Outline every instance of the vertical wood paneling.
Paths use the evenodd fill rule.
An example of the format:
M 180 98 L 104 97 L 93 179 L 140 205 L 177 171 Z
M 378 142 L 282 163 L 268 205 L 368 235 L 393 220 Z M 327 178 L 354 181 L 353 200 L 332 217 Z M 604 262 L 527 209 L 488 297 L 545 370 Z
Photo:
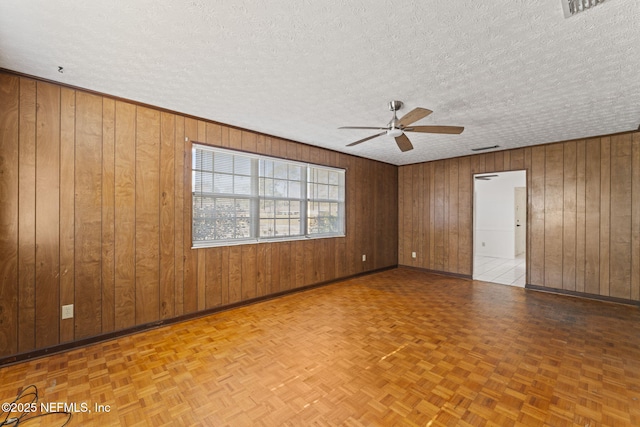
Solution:
M 112 332 L 115 328 L 115 252 L 115 129 L 115 101 L 107 98 L 103 98 L 102 158 L 102 253 L 101 257 L 102 289 L 102 306 L 101 310 L 102 324 L 102 332 Z
M 160 204 L 159 208 L 160 222 L 160 318 L 165 319 L 175 316 L 175 256 L 174 252 L 175 242 L 175 225 L 174 221 L 175 207 L 175 151 L 174 147 L 176 136 L 175 115 L 162 112 L 161 117 L 160 152 Z
M 290 278 L 289 289 L 295 289 L 301 286 L 305 281 L 307 254 L 305 250 L 304 242 L 300 241 L 292 241 L 290 244 L 290 250 L 292 251 L 291 262 L 294 267 Z M 360 242 L 357 242 L 359 252 L 361 252 Z
M 273 250 L 276 257 L 279 261 L 278 267 L 275 271 L 273 277 L 276 292 L 284 291 L 294 287 L 290 284 L 295 281 L 295 267 L 293 263 L 295 262 L 295 254 L 292 257 L 291 242 L 282 242 L 274 245 Z
M 600 284 L 599 295 L 610 295 L 610 230 L 611 208 L 611 141 L 609 137 L 600 138 L 600 168 L 601 172 L 600 179 L 600 255 L 599 259 L 600 263 Z
M 231 128 L 229 130 L 229 148 L 239 150 L 243 149 L 242 148 L 242 131 L 237 129 Z
M 230 268 L 229 263 L 229 247 L 220 247 L 221 255 L 221 266 L 220 270 L 221 286 L 221 304 L 229 304 L 231 300 L 230 299 L 230 287 L 229 282 L 230 278 L 229 273 Z
M 511 150 L 510 161 L 510 170 L 521 170 L 525 169 L 525 149 L 517 149 L 512 151 Z
M 184 118 L 180 116 L 176 116 L 176 123 L 174 147 L 174 159 L 175 163 L 174 180 L 175 199 L 174 216 L 175 244 L 174 242 L 175 272 L 175 306 L 174 310 L 176 317 L 184 313 L 183 301 L 184 289 L 184 248 L 185 242 L 183 206 L 184 206 L 184 192 L 189 190 L 184 181 L 184 170 L 188 170 L 188 165 L 186 165 L 184 160 L 185 156 L 184 149 L 185 145 L 184 138 Z
M 206 255 L 208 251 L 207 249 L 200 249 L 195 252 L 197 263 L 196 272 L 197 292 L 197 310 L 203 310 L 206 306 L 206 296 L 207 278 L 207 270 Z
M 545 146 L 540 147 L 533 147 L 531 150 L 531 197 L 530 204 L 531 208 L 529 229 L 530 243 L 529 259 L 530 283 L 536 285 L 544 285 L 545 275 L 545 211 Z
M 399 221 L 398 228 L 398 233 L 400 238 L 398 240 L 398 264 L 406 264 L 405 255 L 404 253 L 405 241 L 403 237 L 405 229 L 403 220 L 404 216 L 405 208 L 404 186 L 403 182 L 406 169 L 406 167 L 398 167 L 398 217 Z
M 74 216 L 75 194 L 75 100 L 76 94 L 74 90 L 63 88 L 61 92 L 61 132 L 60 165 L 60 306 L 74 304 L 75 296 L 75 229 Z M 60 342 L 73 341 L 75 333 L 74 319 L 65 319 L 60 322 Z M 112 226 L 116 220 L 112 218 Z
M 561 225 L 563 233 L 562 240 L 562 289 L 576 291 L 576 228 L 577 212 L 576 199 L 577 195 L 576 191 L 577 181 L 577 146 L 575 141 L 571 141 L 563 145 L 564 162 L 563 167 L 563 221 Z
M 407 166 L 402 168 L 403 173 L 402 178 L 399 182 L 402 187 L 403 198 L 406 209 L 404 209 L 404 215 L 399 219 L 402 223 L 402 231 L 400 234 L 402 237 L 403 256 L 402 263 L 406 265 L 411 265 L 412 228 L 412 217 L 413 213 L 412 202 L 412 166 Z M 349 247 L 347 247 L 347 254 L 349 254 Z M 420 257 L 424 257 L 423 253 Z
M 183 268 L 183 310 L 185 314 L 197 311 L 197 259 L 195 255 L 195 250 L 191 249 L 192 239 L 192 221 L 191 210 L 192 202 L 191 175 L 190 170 L 191 161 L 192 139 L 197 141 L 198 133 L 198 125 L 196 120 L 187 117 L 185 124 L 184 161 L 185 167 L 183 171 L 183 186 L 184 190 L 183 197 L 183 217 L 184 231 L 183 242 L 184 246 L 183 257 L 184 261 Z M 223 131 L 223 142 L 225 133 Z
M 357 201 L 358 187 L 357 185 L 360 181 L 355 157 L 349 157 L 347 166 L 346 177 L 346 219 L 347 235 L 349 236 L 347 241 L 348 267 L 349 274 L 353 274 L 357 272 L 361 254 L 360 249 L 357 245 L 358 221 L 358 208 Z M 291 282 L 296 281 L 292 277 Z M 290 261 L 294 262 L 295 258 Z
M 586 228 L 586 141 L 578 141 L 576 147 L 576 283 L 575 290 L 578 292 L 585 292 L 585 284 Z
M 610 224 L 610 296 L 627 299 L 631 299 L 632 253 L 632 197 L 629 197 L 632 193 L 632 148 L 632 136 L 628 134 L 611 137 Z
M 256 296 L 259 297 L 271 294 L 271 249 L 272 245 L 261 244 L 257 246 L 256 273 Z
M 459 271 L 458 259 L 459 241 L 458 217 L 460 208 L 459 207 L 459 168 L 458 159 L 454 159 L 449 162 L 449 198 L 448 221 L 449 227 L 448 235 L 449 241 L 448 240 L 447 271 Z
M 128 103 L 116 101 L 115 110 L 116 123 L 115 134 L 115 230 L 115 265 L 114 302 L 115 324 L 116 329 L 121 329 L 133 326 L 135 322 L 136 297 L 135 290 L 135 249 L 136 243 L 134 238 L 135 234 L 135 186 L 136 164 L 135 159 L 136 107 Z
M 249 245 L 245 245 L 241 246 L 241 266 L 242 270 L 241 285 L 241 296 L 242 300 L 247 300 L 255 298 L 257 294 L 256 291 L 256 261 L 257 257 L 256 255 L 257 245 L 253 244 Z
M 473 262 L 473 230 L 473 215 L 472 211 L 473 201 L 473 180 L 471 172 L 471 164 L 469 156 L 459 159 L 458 185 L 459 183 L 458 218 L 458 240 L 459 244 L 458 253 L 458 272 L 461 274 L 471 275 Z
M 444 203 L 443 216 L 443 249 L 442 253 L 443 259 L 442 270 L 448 270 L 449 248 L 449 220 L 450 198 L 449 199 L 450 185 L 449 181 L 450 179 L 450 160 L 446 159 L 443 163 L 444 169 L 442 176 L 444 191 L 444 195 L 443 199 Z
M 633 133 L 632 142 L 632 189 L 631 193 L 632 213 L 631 258 L 632 262 L 631 271 L 631 300 L 640 300 L 640 133 Z
M 242 297 L 242 291 L 241 287 L 242 283 L 242 246 L 229 246 L 229 257 L 228 261 L 229 271 L 228 277 L 229 295 L 229 303 L 233 303 L 241 301 Z
M 418 238 L 418 244 L 414 247 L 417 252 L 416 256 L 415 265 L 423 267 L 427 267 L 430 259 L 431 247 L 432 238 L 427 235 L 427 231 L 431 225 L 432 213 L 432 208 L 433 204 L 428 191 L 430 187 L 432 178 L 431 169 L 423 165 L 414 166 L 420 169 L 420 179 L 417 184 L 418 188 L 418 193 L 421 206 L 420 212 L 421 224 L 411 232 L 421 234 Z M 407 256 L 412 257 L 411 252 Z
M 59 343 L 59 325 L 60 319 L 59 292 L 59 184 L 60 160 L 60 87 L 45 83 L 37 83 L 36 151 L 36 208 L 35 212 L 36 242 L 36 346 L 44 347 Z M 95 323 L 95 316 L 90 319 Z M 99 278 L 99 268 L 96 273 Z M 100 140 L 96 146 L 100 147 Z
M 524 166 L 527 171 L 526 175 L 527 195 L 527 219 L 526 228 L 527 232 L 526 241 L 526 263 L 525 284 L 532 284 L 531 264 L 532 265 L 531 257 L 532 237 L 533 234 L 532 229 L 532 216 L 531 212 L 533 211 L 532 204 L 533 196 L 532 187 L 533 189 L 532 179 L 533 161 L 532 148 L 528 147 L 524 149 Z
M 0 343 L 2 354 L 31 351 L 41 347 L 79 339 L 273 293 L 397 263 L 398 193 L 396 167 L 190 118 L 50 84 L 0 73 L 2 102 L 2 180 L 0 194 L 2 201 L 0 274 L 3 280 Z M 191 250 L 191 140 L 277 155 L 286 158 L 348 168 L 347 234 L 341 238 Z M 75 304 L 75 319 L 60 321 L 61 304 Z M 428 206 L 428 193 L 421 190 L 423 206 Z M 364 252 L 369 260 L 363 263 L 360 258 Z
M 21 78 L 19 92 L 20 99 L 19 114 L 19 184 L 18 211 L 20 215 L 18 223 L 18 279 L 18 304 L 20 312 L 18 326 L 18 351 L 23 352 L 35 347 L 35 271 L 36 267 L 35 250 L 36 244 L 35 233 L 36 185 L 36 81 Z M 70 195 L 71 217 L 73 219 L 73 184 L 70 191 L 61 192 L 61 220 L 65 221 L 64 226 L 68 223 L 67 216 L 63 216 L 62 196 L 66 202 Z M 61 288 L 66 285 L 68 276 L 63 268 L 61 280 Z M 71 326 L 71 337 L 67 339 L 61 330 L 61 336 L 67 340 L 73 338 L 73 320 L 65 322 Z M 61 236 L 61 259 L 65 253 L 66 243 Z M 1 99 L 2 106 L 11 106 L 11 100 Z M 61 180 L 68 175 L 68 171 L 61 169 Z M 9 119 L 11 114 L 0 110 L 0 119 L 6 114 Z M 5 283 L 8 289 L 12 289 L 11 283 L 8 279 Z M 73 259 L 71 259 L 71 268 L 70 273 L 73 277 Z M 73 221 L 71 220 L 71 234 L 73 237 Z M 18 131 L 18 121 L 15 125 L 16 136 Z M 71 181 L 73 181 L 73 167 L 71 167 Z M 61 222 L 61 235 L 64 230 Z M 0 296 L 5 297 L 0 290 Z M 61 168 L 66 165 L 61 163 Z M 7 183 L 12 183 L 10 178 Z
M 102 325 L 102 285 L 101 281 L 102 231 L 102 167 L 102 120 L 103 106 L 101 97 L 77 91 L 76 96 L 76 146 L 75 169 L 75 241 L 76 245 L 75 258 L 75 317 L 76 339 L 100 334 Z
M 206 257 L 206 288 L 205 292 L 206 302 L 205 304 L 206 308 L 216 307 L 222 304 L 222 271 L 221 267 L 222 263 L 222 252 L 221 248 L 210 248 L 206 250 L 202 250 Z
M 552 144 L 545 146 L 545 173 L 544 206 L 544 282 L 546 287 L 562 288 L 563 272 L 563 202 L 564 198 L 563 185 L 563 144 Z
M 418 265 L 422 262 L 420 258 L 413 259 L 411 256 L 411 252 L 415 252 L 420 253 L 420 249 L 423 241 L 421 238 L 420 228 L 424 221 L 425 202 L 424 197 L 426 194 L 424 191 L 424 170 L 421 165 L 411 166 L 411 184 L 412 182 L 410 199 L 412 202 L 412 211 L 411 230 L 411 242 L 409 248 L 409 259 L 410 265 Z
M 585 217 L 585 226 L 587 231 L 585 241 L 585 293 L 598 294 L 600 289 L 599 261 L 600 253 L 600 180 L 601 173 L 600 166 L 600 139 L 591 139 L 586 141 L 585 182 L 585 204 L 586 208 Z
M 222 128 L 219 124 L 211 123 L 205 123 L 205 131 L 206 135 L 202 141 L 210 145 L 217 146 L 222 146 Z
M 244 131 L 243 130 L 241 136 L 241 140 L 242 150 L 250 152 L 255 153 L 257 149 L 257 136 L 255 133 Z
M 1 74 L 0 79 L 0 174 L 1 178 L 0 183 L 0 280 L 2 284 L 0 288 L 0 355 L 9 355 L 17 352 L 18 347 L 18 229 L 19 172 L 18 167 L 20 161 L 19 154 L 20 132 L 19 128 L 20 106 L 20 80 L 16 77 Z
M 436 233 L 437 229 L 435 220 L 436 218 L 435 212 L 436 208 L 436 192 L 435 190 L 436 186 L 435 163 L 429 163 L 426 170 L 428 173 L 428 183 L 423 188 L 428 189 L 428 193 L 425 193 L 425 197 L 427 197 L 429 201 L 429 206 L 428 213 L 429 211 L 428 221 L 424 223 L 428 228 L 429 232 L 428 236 L 429 250 L 429 260 L 427 265 L 429 269 L 436 269 L 437 249 L 435 245 L 436 243 Z
M 160 197 L 159 167 L 160 159 L 160 112 L 148 108 L 138 106 L 136 118 L 136 163 L 135 186 L 135 215 L 136 221 L 135 232 L 136 246 L 135 250 L 136 258 L 136 324 L 143 324 L 155 321 L 159 318 L 159 281 L 160 277 L 159 266 L 159 215 L 158 208 Z
M 398 169 L 398 198 L 399 226 L 398 259 L 400 264 L 411 265 L 410 250 L 417 242 L 431 241 L 428 245 L 430 253 L 426 262 L 417 264 L 421 267 L 460 274 L 471 274 L 472 258 L 472 206 L 471 173 L 487 173 L 489 168 L 512 170 L 526 170 L 528 187 L 527 283 L 555 288 L 634 300 L 640 300 L 640 198 L 635 196 L 640 185 L 640 132 L 552 144 L 512 150 L 501 154 L 493 153 L 403 166 Z M 422 177 L 418 172 L 421 167 L 425 172 Z M 457 250 L 457 263 L 452 259 Z

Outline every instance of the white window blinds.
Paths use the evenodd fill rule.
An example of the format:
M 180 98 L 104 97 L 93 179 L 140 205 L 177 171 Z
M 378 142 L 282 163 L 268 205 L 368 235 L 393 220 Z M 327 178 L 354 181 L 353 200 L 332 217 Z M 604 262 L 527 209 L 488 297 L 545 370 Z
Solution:
M 275 240 L 338 236 L 344 235 L 345 170 L 291 161 L 194 144 L 192 155 L 192 239 L 194 247 L 198 247 L 253 242 L 264 240 Z

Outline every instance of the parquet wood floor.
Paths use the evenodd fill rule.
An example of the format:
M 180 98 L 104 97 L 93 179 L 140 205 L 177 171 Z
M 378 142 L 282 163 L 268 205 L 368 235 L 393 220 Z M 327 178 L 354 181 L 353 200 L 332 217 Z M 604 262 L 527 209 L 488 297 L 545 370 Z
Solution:
M 576 426 L 640 426 L 640 311 L 634 307 L 547 294 L 511 287 L 429 274 L 406 269 L 396 269 L 319 288 L 39 359 L 1 368 L 0 402 L 11 401 L 24 386 L 36 384 L 42 402 L 86 403 L 92 411 L 95 404 L 110 405 L 110 412 L 74 413 L 70 426 L 172 426 L 177 425 L 232 426 Z

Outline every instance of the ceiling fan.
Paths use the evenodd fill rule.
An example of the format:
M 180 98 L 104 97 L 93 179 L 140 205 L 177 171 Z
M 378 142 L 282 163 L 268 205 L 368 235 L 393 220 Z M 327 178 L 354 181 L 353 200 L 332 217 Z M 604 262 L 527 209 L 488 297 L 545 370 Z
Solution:
M 413 145 L 405 134 L 405 132 L 433 133 L 448 134 L 461 134 L 465 127 L 449 126 L 408 126 L 413 123 L 429 115 L 433 111 L 423 108 L 415 108 L 399 119 L 397 118 L 396 111 L 400 110 L 403 106 L 403 102 L 399 101 L 391 101 L 388 108 L 393 112 L 393 116 L 390 122 L 384 127 L 357 127 L 351 126 L 341 127 L 338 129 L 365 129 L 384 130 L 383 132 L 367 137 L 349 144 L 346 146 L 353 146 L 369 140 L 383 135 L 387 135 L 395 138 L 397 144 L 401 151 L 405 152 L 413 149 Z

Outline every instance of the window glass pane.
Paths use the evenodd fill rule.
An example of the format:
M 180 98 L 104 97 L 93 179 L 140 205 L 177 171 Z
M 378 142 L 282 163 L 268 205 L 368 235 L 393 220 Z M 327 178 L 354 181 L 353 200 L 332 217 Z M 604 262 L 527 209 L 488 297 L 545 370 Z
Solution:
M 207 242 L 224 241 L 239 239 L 277 238 L 304 235 L 342 233 L 344 228 L 344 171 L 313 165 L 303 165 L 282 160 L 233 152 L 229 150 L 194 146 L 192 153 L 192 239 L 197 246 L 206 246 Z
M 330 171 L 329 173 L 328 180 L 329 184 L 334 185 L 338 185 L 339 183 L 339 176 L 338 172 L 334 171 Z
M 278 236 L 287 236 L 291 234 L 290 232 L 289 219 L 287 218 L 276 218 L 275 223 L 275 235 Z
M 300 201 L 290 201 L 290 208 L 289 206 L 291 216 L 295 216 L 299 217 L 300 215 Z
M 300 218 L 292 218 L 294 217 L 290 218 L 290 231 L 291 235 L 300 235 L 302 232 L 301 226 L 301 222 Z
M 213 163 L 213 153 L 208 151 L 199 151 L 193 158 L 193 168 L 199 170 L 211 172 Z
M 229 154 L 225 153 L 220 153 L 216 152 L 215 155 L 215 159 L 214 163 L 215 171 L 220 172 L 229 173 L 233 173 L 233 156 Z
M 298 198 L 298 200 L 301 196 L 301 191 L 300 182 L 298 181 L 290 181 L 289 184 L 289 191 L 288 196 L 291 198 Z
M 273 161 L 261 160 L 260 164 L 261 166 L 260 175 L 266 177 L 273 177 Z
M 273 196 L 273 180 L 271 179 L 266 178 L 262 180 L 263 182 L 263 190 L 260 194 L 269 197 Z
M 317 198 L 322 199 L 327 199 L 328 197 L 328 186 L 326 185 L 318 185 L 318 187 Z
M 250 237 L 251 228 L 250 225 L 250 200 L 246 199 L 236 199 L 235 203 L 236 211 L 236 219 L 235 238 L 246 238 Z
M 251 194 L 251 177 L 247 176 L 242 176 L 234 175 L 234 194 L 240 194 L 247 195 Z
M 273 195 L 277 197 L 287 197 L 287 181 L 279 180 L 275 180 L 274 183 L 274 191 Z
M 330 187 L 329 185 L 329 191 L 328 198 L 332 200 L 338 200 L 339 198 L 339 188 L 340 187 L 331 185 Z
M 263 237 L 273 237 L 275 234 L 275 228 L 274 219 L 268 218 L 270 219 L 261 219 L 260 222 L 260 236 Z
M 261 217 L 273 217 L 275 212 L 274 209 L 274 201 L 272 200 L 265 200 L 261 201 Z
M 274 177 L 277 178 L 282 179 L 286 179 L 288 176 L 288 165 L 285 163 L 278 162 L 274 162 Z
M 301 166 L 295 165 L 289 165 L 289 179 L 292 180 L 300 180 L 301 178 Z
M 234 173 L 244 175 L 251 175 L 251 158 L 238 156 L 235 156 L 235 166 Z
M 328 171 L 324 169 L 319 169 L 318 171 L 318 175 L 317 182 L 321 183 L 322 184 L 327 184 L 328 182 Z
M 233 175 L 221 174 L 216 173 L 214 176 L 214 192 L 218 193 L 233 194 Z
M 288 216 L 289 214 L 289 201 L 283 201 L 279 200 L 276 204 L 276 215 L 279 217 Z

